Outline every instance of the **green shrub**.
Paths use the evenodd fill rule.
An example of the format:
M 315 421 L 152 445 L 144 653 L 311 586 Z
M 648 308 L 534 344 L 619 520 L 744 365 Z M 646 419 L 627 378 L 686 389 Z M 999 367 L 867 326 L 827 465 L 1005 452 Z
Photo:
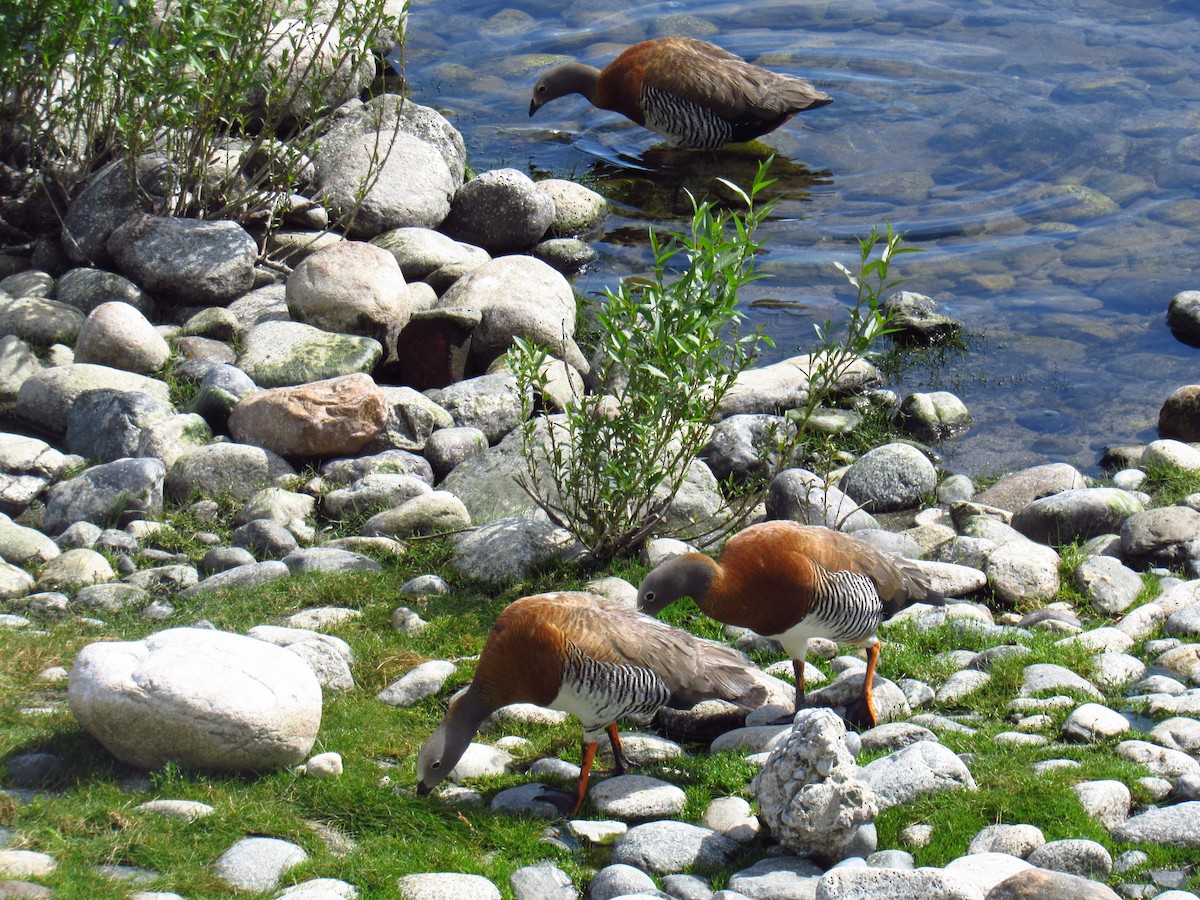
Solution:
M 718 209 L 712 201 L 694 202 L 690 233 L 663 238 L 651 229 L 650 240 L 655 262 L 651 278 L 625 280 L 617 291 L 610 291 L 597 314 L 600 334 L 593 375 L 603 389 L 582 397 L 562 416 L 533 418 L 532 398 L 547 387 L 546 350 L 520 340 L 509 358 L 527 406 L 523 433 L 526 464 L 523 486 L 552 519 L 571 531 L 603 562 L 633 550 L 656 527 L 687 476 L 688 466 L 706 441 L 719 404 L 768 339 L 759 332 L 739 333 L 738 290 L 755 278 L 756 228 L 770 211 L 770 204 L 755 205 L 758 195 L 770 184 L 763 164 L 748 192 L 727 183 L 747 204 L 744 214 Z M 684 263 L 673 281 L 667 274 L 681 259 Z
M 287 6 L 267 0 L 243 3 L 232 0 L 133 0 L 95 4 L 80 0 L 0 0 L 0 121 L 0 161 L 40 173 L 40 184 L 27 183 L 26 192 L 39 186 L 60 204 L 89 173 L 116 157 L 131 164 L 145 152 L 162 153 L 170 162 L 163 173 L 169 182 L 154 211 L 162 214 L 269 220 L 308 174 L 305 169 L 331 102 L 359 77 L 369 82 L 376 72 L 370 49 L 400 31 L 400 23 L 383 12 L 382 4 L 330 0 L 323 7 L 310 0 Z M 278 24 L 284 14 L 297 20 L 290 28 Z
M 739 376 L 771 341 L 759 331 L 741 334 L 738 291 L 755 278 L 756 230 L 772 208 L 757 198 L 771 182 L 766 176 L 769 161 L 761 166 L 748 192 L 724 181 L 745 202 L 746 212 L 719 211 L 714 201 L 694 202 L 690 233 L 662 239 L 653 229 L 649 237 L 655 260 L 652 277 L 625 280 L 617 291 L 608 291 L 598 314 L 594 380 L 603 388 L 582 397 L 562 415 L 534 417 L 536 398 L 545 393 L 550 379 L 547 351 L 521 339 L 509 357 L 524 403 L 522 486 L 553 521 L 569 529 L 602 563 L 633 550 L 652 532 L 664 532 L 664 514 L 688 476 L 689 466 L 706 442 L 720 406 Z M 838 265 L 857 292 L 843 336 L 829 321 L 816 327 L 820 344 L 810 357 L 810 389 L 801 408 L 789 412 L 789 426 L 768 428 L 759 440 L 760 474 L 740 484 L 726 484 L 727 503 L 714 520 L 689 524 L 690 537 L 713 537 L 738 527 L 761 498 L 772 477 L 794 460 L 801 445 L 811 440 L 808 426 L 818 407 L 831 401 L 851 369 L 880 337 L 891 333 L 889 316 L 879 308 L 883 292 L 902 282 L 889 272 L 892 258 L 908 251 L 888 225 L 884 235 L 874 228 L 861 241 L 858 273 Z M 676 274 L 671 267 L 681 258 L 685 263 Z M 876 259 L 871 256 L 882 239 L 882 251 Z

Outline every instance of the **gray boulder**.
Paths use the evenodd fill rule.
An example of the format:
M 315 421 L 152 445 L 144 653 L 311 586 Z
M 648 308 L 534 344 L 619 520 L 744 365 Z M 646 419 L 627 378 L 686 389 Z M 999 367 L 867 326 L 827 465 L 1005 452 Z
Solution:
M 509 880 L 516 900 L 575 900 L 579 896 L 569 875 L 559 868 L 548 863 L 543 863 L 535 865 L 522 867 L 511 874 Z
M 537 182 L 538 188 L 549 196 L 554 204 L 554 215 L 548 233 L 556 237 L 568 237 L 587 234 L 595 230 L 603 222 L 609 211 L 608 201 L 600 194 L 576 182 L 564 179 L 545 179 Z
M 883 302 L 883 310 L 889 317 L 889 326 L 898 330 L 894 338 L 901 343 L 922 346 L 930 346 L 956 335 L 961 331 L 961 326 L 952 319 L 938 312 L 939 304 L 930 297 L 910 291 L 901 290 L 889 295 Z
M 15 434 L 0 433 L 0 513 L 17 516 L 53 482 L 72 466 L 83 462 L 77 458 L 65 455 L 42 440 Z
M 401 876 L 397 881 L 398 895 L 403 900 L 501 900 L 501 893 L 495 885 L 483 876 L 457 873 L 421 873 Z
M 122 459 L 89 468 L 77 477 L 57 484 L 48 491 L 43 527 L 48 533 L 58 534 L 72 524 L 81 521 L 99 524 L 125 524 L 135 519 L 157 519 L 162 513 L 166 467 L 159 459 L 144 458 L 140 459 Z
M 849 467 L 841 479 L 840 486 L 850 497 L 872 512 L 887 512 L 912 508 L 919 505 L 924 497 L 932 494 L 937 484 L 937 473 L 933 465 L 923 453 L 911 445 L 899 443 L 884 444 L 865 453 Z
M 477 455 L 466 459 L 445 477 L 440 488 L 459 497 L 469 511 L 473 521 L 486 522 L 509 516 L 530 517 L 542 515 L 535 503 L 517 480 L 525 474 L 525 460 L 522 454 L 522 435 L 514 431 L 496 445 Z
M 1012 526 L 1029 538 L 1040 543 L 1061 545 L 1098 536 L 1117 532 L 1126 519 L 1144 509 L 1142 505 L 1131 493 L 1113 488 L 1087 488 L 1066 490 L 1028 503 L 1013 513 Z
M 1200 341 L 1200 291 L 1186 290 L 1177 293 L 1170 299 L 1166 315 L 1166 321 L 1169 328 L 1184 340 L 1191 342 Z
M 955 395 L 946 391 L 924 393 L 914 393 L 905 397 L 900 406 L 900 411 L 905 429 L 921 440 L 939 442 L 959 436 L 971 428 L 972 418 L 965 404 Z
M 753 476 L 763 476 L 779 465 L 779 454 L 776 448 L 777 442 L 786 440 L 794 429 L 785 417 L 765 414 L 739 414 L 724 418 L 714 426 L 709 441 L 700 451 L 699 455 L 708 465 L 718 480 L 723 481 L 731 477 L 739 483 Z
M 1013 874 L 998 883 L 988 892 L 986 900 L 1030 900 L 1034 898 L 1052 898 L 1056 900 L 1118 900 L 1122 896 L 1099 881 L 1063 872 L 1056 872 L 1048 869 L 1034 867 Z M 1157 894 L 1163 900 L 1169 900 L 1166 894 Z
M 444 232 L 457 239 L 483 248 L 493 255 L 517 252 L 528 249 L 546 234 L 555 217 L 555 201 L 524 173 L 514 169 L 500 169 L 482 173 L 464 184 L 455 196 L 448 216 L 442 226 Z
M 427 461 L 421 456 L 402 450 L 389 450 L 378 453 L 350 458 L 333 460 L 323 465 L 320 470 L 321 476 L 337 484 L 350 484 L 371 474 L 405 474 L 412 475 L 432 485 L 433 481 L 432 471 Z
M 676 873 L 690 868 L 711 870 L 725 867 L 737 856 L 741 848 L 736 842 L 707 828 L 682 822 L 665 820 L 641 824 L 630 829 L 618 841 L 613 851 L 612 862 L 634 866 L 644 871 L 659 874 Z
M 99 305 L 89 313 L 79 329 L 75 344 L 75 362 L 80 363 L 95 363 L 142 374 L 150 374 L 161 370 L 170 356 L 170 349 L 167 343 L 141 311 L 124 302 L 106 302 Z
M 131 217 L 142 212 L 157 201 L 165 200 L 171 188 L 170 164 L 165 157 L 157 154 L 143 154 L 135 161 L 132 181 L 126 160 L 117 160 L 106 165 L 92 176 L 71 203 L 63 222 L 62 245 L 69 260 L 77 265 L 107 263 L 110 259 L 106 243 L 113 230 Z
M 41 346 L 60 344 L 69 346 L 74 344 L 84 323 L 84 315 L 74 307 L 45 297 L 6 298 L 0 305 L 0 334 L 8 334 Z
M 774 519 L 791 519 L 804 524 L 821 525 L 848 532 L 879 526 L 875 518 L 839 489 L 829 485 L 818 475 L 803 469 L 786 469 L 774 478 L 769 486 L 766 502 L 767 517 Z
M 260 490 L 274 485 L 278 481 L 296 476 L 296 470 L 282 458 L 268 450 L 250 445 L 231 443 L 215 443 L 200 447 L 179 457 L 168 470 L 165 485 L 167 494 L 176 501 L 185 501 L 195 496 L 228 496 L 236 499 L 247 500 Z
M 145 393 L 165 403 L 169 401 L 169 386 L 163 381 L 105 366 L 79 363 L 47 368 L 27 379 L 20 388 L 15 409 L 18 418 L 54 435 L 65 435 L 70 408 L 79 396 L 88 391 L 104 389 Z
M 250 376 L 240 368 L 227 363 L 214 363 L 204 374 L 189 405 L 189 411 L 201 416 L 220 430 L 225 430 L 229 416 L 240 401 L 259 389 Z
M 121 302 L 131 306 L 148 319 L 155 315 L 155 303 L 149 295 L 130 280 L 119 274 L 92 267 L 77 267 L 69 270 L 61 275 L 56 283 L 55 296 L 59 301 L 76 307 L 86 315 L 102 304 L 109 302 Z
M 417 535 L 451 534 L 471 527 L 470 513 L 458 498 L 443 490 L 417 496 L 394 508 L 374 515 L 363 525 L 362 534 L 369 536 L 379 536 L 401 538 Z
M 1179 566 L 1188 558 L 1188 543 L 1193 541 L 1200 532 L 1200 513 L 1188 507 L 1175 506 L 1156 508 L 1137 513 L 1126 519 L 1120 529 L 1122 557 L 1130 565 L 1152 565 Z
M 12 334 L 7 334 L 0 337 L 0 408 L 7 410 L 15 404 L 21 387 L 27 379 L 46 368 L 27 342 Z
M 744 369 L 738 376 L 733 387 L 723 399 L 718 412 L 719 418 L 740 413 L 762 413 L 777 414 L 802 406 L 807 400 L 810 372 L 822 363 L 819 355 L 801 355 L 765 366 Z M 875 366 L 863 359 L 855 359 L 841 371 L 832 391 L 836 394 L 852 393 L 883 383 L 882 375 Z
M 0 513 L 0 558 L 15 565 L 28 565 L 39 566 L 60 555 L 61 551 L 56 543 L 39 530 L 15 523 L 8 515 Z
M 228 220 L 206 220 L 142 214 L 130 218 L 113 230 L 106 243 L 106 248 L 121 270 L 140 286 L 158 296 L 182 304 L 223 305 L 254 287 L 254 264 L 258 255 L 257 243 L 238 223 Z
M 299 322 L 268 321 L 254 327 L 247 336 L 236 364 L 259 386 L 265 388 L 306 384 L 313 381 L 356 373 L 370 373 L 383 356 L 384 346 L 373 338 L 354 335 L 336 334 Z
M 421 393 L 409 387 L 399 387 L 380 385 L 388 410 L 383 430 L 364 450 L 370 454 L 392 449 L 400 449 L 418 453 L 427 452 L 427 441 L 440 430 L 452 427 L 454 423 L 452 415 Z
M 411 314 L 409 290 L 395 258 L 384 249 L 359 241 L 344 241 L 314 253 L 298 264 L 287 280 L 286 297 L 289 311 L 295 320 L 329 332 L 358 335 L 375 339 L 385 348 L 394 347 L 396 338 Z
M 495 520 L 456 537 L 452 565 L 462 574 L 473 579 L 491 582 L 505 582 L 525 578 L 538 567 L 552 560 L 577 557 L 584 551 L 569 531 L 545 521 L 525 518 L 507 517 Z
M 635 866 L 617 863 L 608 865 L 600 869 L 588 884 L 587 896 L 589 900 L 611 900 L 618 897 L 656 891 L 655 882 L 648 874 Z
M 1086 488 L 1086 483 L 1081 473 L 1072 466 L 1064 463 L 1054 463 L 1028 468 L 1002 477 L 997 482 L 974 498 L 977 503 L 1001 508 L 1012 512 L 1037 499 L 1066 490 Z
M 1095 608 L 1109 615 L 1118 615 L 1125 612 L 1133 603 L 1145 586 L 1137 573 L 1127 567 L 1118 558 L 1107 556 L 1098 556 L 1086 559 L 1077 567 L 1073 577 L 1074 586 L 1087 597 Z
M 451 200 L 458 185 L 446 161 L 433 146 L 408 134 L 368 133 L 355 138 L 334 158 L 320 164 L 318 185 L 325 203 L 334 217 L 345 222 L 352 238 L 367 240 L 392 229 L 411 226 L 430 228 L 438 226 L 449 213 Z
M 453 663 L 441 660 L 432 660 L 418 665 L 376 695 L 378 700 L 392 706 L 409 707 L 439 692 L 447 680 L 457 669 Z
M 385 232 L 372 239 L 371 243 L 388 251 L 393 255 L 399 265 L 404 278 L 409 282 L 422 280 L 443 268 L 453 266 L 463 275 L 492 259 L 482 248 L 452 238 L 428 228 L 404 227 Z
M 471 328 L 470 357 L 477 370 L 482 371 L 511 347 L 514 337 L 522 337 L 548 349 L 552 355 L 585 374 L 590 367 L 574 341 L 577 304 L 570 284 L 565 277 L 545 263 L 531 257 L 515 255 L 490 260 L 456 281 L 440 298 L 434 312 L 454 316 L 463 327 Z
M 880 811 L 912 800 L 920 796 L 955 790 L 976 790 L 976 784 L 968 768 L 960 758 L 945 746 L 931 741 L 920 741 L 885 757 L 877 759 L 863 767 L 861 776 L 874 791 Z
M 498 373 L 469 379 L 448 387 L 428 391 L 427 396 L 450 413 L 456 425 L 480 428 L 491 444 L 497 443 L 521 422 L 521 404 L 515 377 L 507 373 Z
M 138 456 L 143 434 L 151 427 L 175 415 L 175 410 L 170 404 L 150 395 L 132 391 L 114 391 L 107 388 L 82 393 L 71 406 L 67 418 L 66 444 L 69 451 L 89 459 L 108 462 L 123 458 Z
M 262 837 L 247 837 L 239 840 L 223 853 L 213 865 L 217 877 L 231 887 L 239 890 L 264 891 L 274 888 L 288 870 L 308 860 L 308 854 L 298 845 L 278 838 Z
M 437 481 L 441 481 L 460 464 L 487 451 L 488 447 L 487 435 L 479 428 L 472 426 L 454 426 L 440 429 L 431 434 L 424 449 L 424 454 L 429 461 Z
M 399 506 L 415 497 L 432 492 L 432 488 L 423 480 L 413 475 L 389 473 L 369 474 L 345 488 L 337 488 L 325 494 L 321 500 L 322 511 L 330 518 L 339 519 L 355 515 L 368 515 Z
M 1002 545 L 989 555 L 984 570 L 988 582 L 999 597 L 1008 602 L 1037 598 L 1052 598 L 1060 588 L 1059 556 L 1052 548 L 1029 541 L 1014 541 Z

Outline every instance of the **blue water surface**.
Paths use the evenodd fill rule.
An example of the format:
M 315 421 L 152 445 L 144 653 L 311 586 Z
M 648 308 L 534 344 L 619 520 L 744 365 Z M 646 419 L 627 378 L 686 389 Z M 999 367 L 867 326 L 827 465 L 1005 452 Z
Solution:
M 462 131 L 475 171 L 505 166 L 584 180 L 613 199 L 617 210 L 593 242 L 602 258 L 578 287 L 597 292 L 647 268 L 646 227 L 679 228 L 688 210 L 687 191 L 705 196 L 718 175 L 748 184 L 756 160 L 740 153 L 666 153 L 656 136 L 577 97 L 562 98 L 528 118 L 530 88 L 545 65 L 572 57 L 600 66 L 636 40 L 677 34 L 705 38 L 762 65 L 809 78 L 836 99 L 828 106 L 802 115 L 762 141 L 776 153 L 775 213 L 765 227 L 764 278 L 743 297 L 747 316 L 774 338 L 767 362 L 813 348 L 813 324 L 842 315 L 853 294 L 832 263 L 855 263 L 858 237 L 888 222 L 924 252 L 899 259 L 910 289 L 931 296 L 967 330 L 967 350 L 918 359 L 892 385 L 899 391 L 951 390 L 965 401 L 976 422 L 969 434 L 941 448 L 947 468 L 978 476 L 1049 461 L 1067 461 L 1095 474 L 1104 446 L 1153 439 L 1161 401 L 1178 386 L 1200 381 L 1200 351 L 1175 339 L 1163 321 L 1168 302 L 1176 291 L 1200 288 L 1196 267 L 1200 231 L 1200 3 L 1018 0 L 942 3 L 935 0 L 793 0 L 644 2 L 519 0 L 515 3 L 414 0 L 403 62 L 414 100 L 440 109 Z

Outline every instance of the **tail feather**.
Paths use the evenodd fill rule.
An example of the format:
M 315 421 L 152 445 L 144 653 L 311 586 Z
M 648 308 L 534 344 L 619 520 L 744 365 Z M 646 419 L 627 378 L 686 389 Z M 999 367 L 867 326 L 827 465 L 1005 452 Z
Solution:
M 722 699 L 748 709 L 763 705 L 766 699 L 766 689 L 755 678 L 752 672 L 755 667 L 742 653 L 726 645 L 688 635 L 691 646 L 690 665 L 674 669 L 670 676 L 659 672 L 676 697 L 689 705 L 708 699 Z
M 901 589 L 883 601 L 884 619 L 890 618 L 909 606 L 920 603 L 938 607 L 946 605 L 946 598 L 937 590 L 932 585 L 929 573 L 922 569 L 918 563 L 901 557 L 894 557 L 892 561 L 901 581 Z

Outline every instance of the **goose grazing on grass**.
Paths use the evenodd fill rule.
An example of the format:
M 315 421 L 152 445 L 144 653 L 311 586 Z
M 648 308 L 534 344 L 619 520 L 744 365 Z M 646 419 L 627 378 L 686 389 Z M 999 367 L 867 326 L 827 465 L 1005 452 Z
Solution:
M 808 641 L 815 636 L 867 648 L 867 667 L 863 699 L 871 726 L 878 724 L 873 695 L 873 681 L 881 644 L 877 631 L 881 623 L 913 603 L 944 604 L 943 598 L 931 588 L 926 574 L 912 561 L 884 552 L 852 536 L 823 527 L 807 526 L 791 521 L 768 521 L 743 529 L 725 544 L 717 560 L 700 553 L 688 553 L 660 564 L 643 580 L 639 588 L 638 608 L 653 615 L 683 596 L 691 597 L 707 616 L 727 624 L 748 628 L 760 635 L 778 640 L 794 662 L 797 709 L 804 700 L 804 661 Z
M 444 719 L 422 746 L 417 761 L 417 792 L 424 795 L 450 774 L 486 718 L 499 708 L 514 703 L 530 703 L 574 714 L 583 725 L 582 763 L 571 815 L 582 807 L 599 737 L 607 732 L 611 740 L 618 774 L 624 772 L 625 764 L 616 723 L 620 719 L 646 723 L 665 705 L 679 703 L 689 707 L 704 699 L 723 698 L 748 708 L 762 704 L 766 690 L 754 679 L 752 664 L 730 647 L 696 637 L 636 611 L 632 606 L 584 592 L 557 592 L 522 598 L 509 605 L 499 616 L 486 641 L 472 682 L 466 691 L 452 701 Z

